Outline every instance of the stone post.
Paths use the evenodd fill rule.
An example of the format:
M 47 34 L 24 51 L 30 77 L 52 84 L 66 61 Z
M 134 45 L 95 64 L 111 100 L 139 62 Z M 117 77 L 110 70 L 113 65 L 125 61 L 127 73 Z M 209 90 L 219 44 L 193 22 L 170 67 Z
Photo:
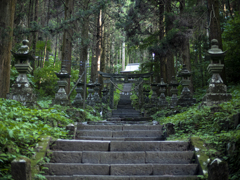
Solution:
M 72 105 L 75 107 L 80 108 L 78 107 L 82 108 L 83 106 L 83 99 L 81 95 L 82 92 L 83 94 L 83 88 L 81 88 L 85 85 L 84 84 L 81 80 L 77 85 L 77 86 L 76 90 L 77 94 Z
M 29 41 L 27 40 L 23 40 L 22 45 L 18 50 L 17 54 L 11 51 L 17 62 L 17 64 L 15 64 L 15 67 L 19 74 L 15 82 L 12 86 L 12 88 L 11 92 L 7 94 L 7 99 L 11 99 L 16 100 L 20 102 L 24 105 L 28 106 L 32 106 L 35 104 L 36 98 L 35 94 L 33 94 L 33 89 L 32 89 L 28 80 L 27 75 L 29 73 L 33 70 L 29 62 L 34 60 L 34 58 L 31 51 L 29 51 L 29 47 L 28 45 Z
M 178 90 L 177 88 L 179 84 L 177 80 L 176 81 L 175 76 L 172 76 L 172 80 L 169 82 L 171 83 L 168 85 L 172 87 L 170 91 L 172 94 L 171 102 L 170 107 L 171 108 L 175 108 L 173 107 L 177 106 L 178 97 L 177 96 Z
M 72 77 L 68 74 L 68 73 L 66 69 L 66 65 L 62 65 L 61 69 L 59 73 L 55 73 L 56 75 L 60 80 L 58 82 L 59 89 L 57 93 L 55 95 L 55 99 L 52 100 L 52 104 L 58 104 L 63 106 L 67 106 L 71 104 L 68 98 L 68 96 L 65 90 L 65 88 L 67 85 L 67 81 L 64 79 Z
M 211 49 L 207 51 L 211 58 L 211 62 L 207 68 L 210 74 L 211 72 L 212 76 L 212 77 L 209 83 L 209 87 L 206 94 L 203 98 L 203 102 L 202 105 L 211 106 L 222 103 L 223 102 L 229 101 L 232 97 L 231 94 L 227 93 L 227 88 L 222 79 L 220 75 L 224 66 L 225 65 L 221 64 L 221 60 L 224 58 L 225 54 L 222 50 L 218 48 L 218 41 L 215 39 L 214 38 L 211 42 Z
M 167 84 L 163 81 L 163 78 L 161 78 L 161 82 L 156 86 L 160 87 L 159 92 L 161 93 L 159 99 L 159 106 L 162 108 L 167 108 L 168 106 L 168 101 L 167 103 L 165 95 L 166 89 Z
M 88 91 L 88 96 L 86 100 L 86 104 L 90 106 L 94 107 L 96 102 L 95 101 L 93 93 L 94 93 L 94 89 L 93 89 L 95 86 L 96 85 L 91 82 L 93 81 L 90 81 L 88 85 L 87 83 Z
M 112 110 L 114 107 L 114 87 L 113 83 L 111 83 L 110 88 L 110 96 L 109 105 Z M 114 82 L 114 78 L 112 77 L 111 76 L 111 81 Z
M 11 163 L 11 169 L 12 179 L 17 180 L 31 180 L 31 163 L 29 159 L 29 161 L 23 160 L 25 159 L 22 159 L 18 160 L 13 160 Z
M 218 179 L 224 180 L 228 180 L 229 178 L 228 179 L 229 174 L 228 165 L 227 163 L 220 160 L 220 159 L 217 158 L 213 160 L 208 166 L 208 180 L 220 180 Z
M 95 84 L 94 91 L 95 91 L 93 97 L 94 95 L 94 100 L 96 103 L 97 109 L 98 107 L 97 111 L 100 112 L 102 108 L 101 107 L 101 103 L 102 105 L 100 97 L 98 92 L 99 92 L 100 87 L 100 83 L 98 82 L 98 78 L 96 78 L 96 80 L 94 84 Z
M 181 77 L 182 79 L 181 84 L 183 87 L 181 94 L 181 96 L 178 101 L 177 104 L 184 107 L 194 105 L 192 104 L 196 103 L 196 99 L 194 99 L 191 92 L 189 88 L 189 86 L 191 82 L 190 78 L 191 74 L 191 72 L 187 69 L 185 64 L 183 64 L 183 69 L 179 72 L 178 77 Z
M 157 97 L 158 99 L 157 95 L 157 91 L 158 89 L 156 81 L 154 79 L 154 81 L 151 85 L 152 92 L 151 101 L 151 102 L 153 106 L 157 106 L 158 104 L 158 102 Z
M 138 90 L 139 104 L 139 108 L 141 111 L 143 104 L 143 83 L 140 82 L 142 82 L 143 80 L 140 76 L 139 80 L 139 84 L 140 83 L 142 84 L 140 84 Z

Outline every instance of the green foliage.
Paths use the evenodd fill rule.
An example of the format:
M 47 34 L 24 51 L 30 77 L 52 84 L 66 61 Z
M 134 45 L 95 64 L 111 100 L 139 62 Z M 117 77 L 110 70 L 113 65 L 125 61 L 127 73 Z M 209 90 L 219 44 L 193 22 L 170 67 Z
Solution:
M 53 108 L 40 110 L 34 109 L 30 109 L 23 106 L 17 101 L 11 100 L 0 99 L 0 130 L 1 128 L 0 141 L 0 177 L 4 177 L 6 179 L 10 179 L 10 164 L 12 160 L 18 157 L 23 156 L 31 158 L 34 153 L 34 148 L 40 140 L 40 136 L 44 135 L 48 135 L 57 138 L 68 138 L 67 132 L 64 127 L 73 122 L 67 118 L 65 113 Z
M 114 92 L 114 107 L 116 110 L 119 100 L 120 100 L 120 96 L 122 92 L 119 90 L 119 89 L 123 89 L 123 84 L 119 84 L 117 85 L 118 87 L 119 88 L 118 90 L 116 87 L 116 90 Z
M 233 97 L 231 101 L 223 103 L 216 107 L 217 111 L 215 111 L 213 107 L 203 107 L 199 108 L 198 105 L 189 108 L 183 112 L 178 114 L 166 117 L 164 116 L 159 117 L 156 115 L 162 112 L 158 111 L 153 117 L 157 120 L 162 124 L 171 123 L 175 124 L 176 134 L 169 137 L 169 140 L 184 139 L 188 139 L 192 136 L 196 136 L 200 138 L 205 142 L 204 146 L 208 149 L 206 152 L 208 156 L 212 159 L 218 157 L 228 162 L 230 169 L 230 177 L 235 180 L 240 178 L 240 174 L 239 167 L 239 162 L 240 154 L 239 156 L 240 142 L 240 130 L 239 126 L 235 127 L 234 123 L 235 123 L 234 115 L 239 112 L 240 108 L 240 85 L 236 86 L 231 86 L 230 90 Z
M 229 82 L 239 82 L 240 77 L 239 73 L 240 63 L 240 43 L 239 45 L 240 40 L 240 36 L 239 32 L 240 26 L 240 15 L 237 13 L 236 12 L 234 19 L 229 20 L 225 27 L 224 31 L 222 35 L 223 41 L 223 48 L 226 50 L 228 50 L 227 54 L 225 58 L 225 64 L 227 76 Z

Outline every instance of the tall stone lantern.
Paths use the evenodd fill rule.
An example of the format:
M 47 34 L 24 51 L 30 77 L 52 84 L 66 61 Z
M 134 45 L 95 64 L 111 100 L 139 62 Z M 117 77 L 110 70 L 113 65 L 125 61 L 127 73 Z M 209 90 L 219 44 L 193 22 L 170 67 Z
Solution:
M 171 101 L 170 108 L 174 108 L 177 104 L 178 98 L 177 96 L 178 90 L 177 88 L 179 84 L 175 77 L 176 76 L 172 76 L 172 80 L 170 81 L 169 86 L 170 86 L 172 87 L 170 91 L 172 95 Z
M 83 106 L 83 99 L 81 95 L 82 91 L 83 93 L 83 88 L 84 84 L 81 80 L 80 82 L 78 82 L 76 90 L 77 94 L 72 105 L 73 105 L 73 106 L 78 108 L 78 107 L 82 108 Z
M 156 105 L 158 105 L 157 92 L 159 88 L 156 86 L 158 85 L 155 80 L 154 81 L 151 85 L 152 92 L 151 101 L 152 105 L 158 106 Z
M 93 84 L 91 80 L 87 85 L 88 89 L 88 96 L 86 100 L 86 104 L 88 104 L 90 106 L 94 107 L 96 102 L 95 101 L 94 96 L 93 92 L 94 94 L 94 89 L 95 85 L 94 82 Z
M 102 102 L 98 92 L 99 92 L 100 86 L 102 85 L 98 82 L 98 78 L 96 78 L 96 80 L 94 84 L 95 84 L 94 91 L 95 91 L 93 97 L 94 95 L 94 100 L 96 104 L 96 108 L 98 112 L 101 112 L 101 107 L 102 109 L 101 104 Z
M 160 95 L 159 102 L 159 106 L 162 107 L 167 107 L 168 106 L 168 102 L 166 100 L 165 94 L 167 85 L 163 80 L 163 78 L 161 78 L 161 82 L 156 86 L 160 87 L 159 91 L 161 94 Z
M 184 107 L 194 105 L 192 104 L 196 103 L 196 99 L 194 99 L 191 92 L 189 88 L 189 86 L 191 82 L 190 78 L 191 74 L 191 73 L 187 68 L 185 64 L 183 64 L 183 67 L 181 71 L 179 72 L 178 77 L 182 77 L 181 84 L 183 87 L 180 98 L 179 99 L 177 103 L 179 105 Z
M 52 100 L 52 104 L 58 104 L 64 106 L 70 105 L 70 100 L 69 102 L 68 96 L 65 90 L 65 88 L 67 85 L 67 81 L 64 79 L 69 78 L 72 76 L 70 75 L 69 74 L 66 69 L 66 65 L 62 65 L 61 69 L 59 73 L 55 73 L 56 75 L 60 80 L 58 82 L 59 89 L 57 93 L 55 95 L 55 99 Z
M 220 75 L 225 65 L 221 64 L 221 61 L 224 57 L 226 52 L 223 52 L 218 46 L 218 41 L 215 39 L 214 38 L 211 42 L 211 49 L 208 50 L 208 53 L 211 59 L 211 63 L 209 65 L 207 69 L 209 73 L 213 74 L 209 83 L 209 87 L 206 94 L 203 98 L 203 105 L 211 106 L 222 103 L 223 102 L 229 101 L 232 97 L 231 94 L 227 93 L 227 88 L 222 79 Z
M 28 75 L 33 69 L 30 64 L 31 63 L 29 62 L 34 60 L 34 56 L 33 56 L 31 51 L 29 51 L 29 45 L 28 47 L 29 41 L 27 40 L 23 40 L 22 42 L 22 46 L 20 47 L 16 53 L 11 51 L 17 62 L 17 64 L 15 64 L 15 67 L 19 74 L 15 82 L 12 86 L 11 88 L 11 92 L 8 94 L 7 95 L 7 99 L 11 99 L 16 100 L 22 103 L 23 105 L 30 106 L 34 105 L 36 98 L 35 94 L 33 94 L 33 90 L 31 87 L 27 77 L 27 73 Z

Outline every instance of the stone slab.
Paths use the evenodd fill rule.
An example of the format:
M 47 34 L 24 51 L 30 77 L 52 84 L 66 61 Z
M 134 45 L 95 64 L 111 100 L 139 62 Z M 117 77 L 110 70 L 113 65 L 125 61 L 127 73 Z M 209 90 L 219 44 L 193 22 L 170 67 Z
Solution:
M 51 155 L 51 159 L 50 162 L 53 163 L 81 163 L 82 161 L 82 152 L 80 151 L 52 151 Z
M 112 137 L 112 131 L 100 130 L 78 130 L 76 134 L 76 138 L 77 136 L 78 138 L 82 136 L 91 136 L 106 137 Z
M 82 161 L 84 163 L 89 163 L 108 164 L 130 164 L 137 163 L 144 164 L 145 162 L 145 152 L 99 152 L 91 151 L 93 152 L 88 151 L 90 152 L 83 152 Z
M 176 151 L 168 151 L 170 152 L 160 151 L 161 152 L 154 151 L 148 152 L 150 151 L 146 151 L 146 163 L 151 163 L 168 164 L 186 164 L 190 163 L 193 158 L 194 154 L 194 152 L 192 151 L 184 151 L 180 152 Z
M 122 125 L 88 125 L 78 124 L 77 126 L 78 130 L 101 130 L 116 131 L 121 131 L 122 129 Z
M 164 136 L 158 137 L 96 137 L 82 136 L 77 139 L 90 140 L 97 140 L 112 141 L 160 141 L 165 139 Z
M 127 131 L 113 131 L 112 133 L 112 137 L 161 137 L 162 133 L 162 130 L 150 130 L 152 131 L 148 130 L 131 130 Z
M 155 164 L 157 165 L 153 165 L 153 175 L 196 175 L 197 171 L 197 169 L 198 165 L 196 164 Z
M 110 174 L 113 175 L 151 175 L 152 173 L 152 165 L 150 164 L 151 165 L 143 164 L 125 164 L 121 165 L 117 164 L 115 165 L 111 165 L 111 170 Z
M 110 171 L 110 166 L 105 164 L 97 165 L 99 164 L 86 164 L 70 163 L 64 164 L 66 163 L 48 163 L 43 166 L 49 168 L 46 170 L 44 170 L 47 175 L 86 175 L 109 175 Z
M 173 175 L 157 176 L 153 175 L 149 176 L 117 176 L 107 175 L 105 176 L 101 175 L 95 176 L 97 175 L 77 175 L 73 176 L 44 176 L 48 179 L 46 180 L 195 180 L 200 179 L 196 176 L 171 176 Z
M 162 127 L 164 126 L 160 125 L 135 125 L 125 124 L 127 125 L 123 125 L 123 130 L 162 130 Z
M 58 140 L 56 141 L 51 143 L 51 148 L 52 150 L 69 151 L 108 151 L 109 149 L 110 141 L 106 141 L 90 140 Z

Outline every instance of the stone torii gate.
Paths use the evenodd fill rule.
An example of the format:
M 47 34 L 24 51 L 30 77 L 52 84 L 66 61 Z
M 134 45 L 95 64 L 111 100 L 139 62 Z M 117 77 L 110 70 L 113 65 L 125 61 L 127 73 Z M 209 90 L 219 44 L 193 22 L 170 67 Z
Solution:
M 152 72 L 148 73 L 138 74 L 118 74 L 106 73 L 99 71 L 97 72 L 104 78 L 109 78 L 109 82 L 111 83 L 110 90 L 110 100 L 109 105 L 112 110 L 114 106 L 114 87 L 115 85 L 116 87 L 116 83 L 128 83 L 129 81 L 129 79 L 139 79 L 139 81 L 133 81 L 133 80 L 130 82 L 137 82 L 139 87 L 138 89 L 139 91 L 139 104 L 142 104 L 143 100 L 143 96 L 142 94 L 143 88 L 142 81 L 143 83 L 143 78 L 149 78 L 153 74 Z M 123 90 L 120 91 L 124 92 Z M 123 79 L 125 80 L 122 80 Z

